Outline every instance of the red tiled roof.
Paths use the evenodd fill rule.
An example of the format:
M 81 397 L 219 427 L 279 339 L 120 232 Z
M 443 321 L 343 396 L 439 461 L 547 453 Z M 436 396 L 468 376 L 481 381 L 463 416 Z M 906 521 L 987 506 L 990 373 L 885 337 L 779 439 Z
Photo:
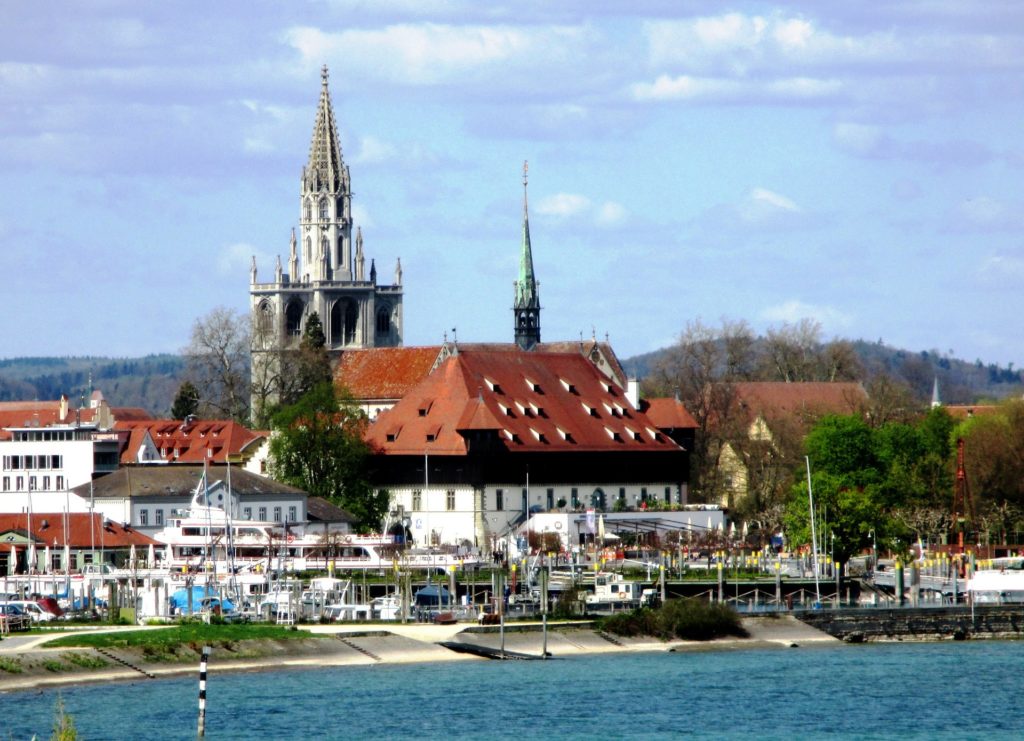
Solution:
M 88 548 L 93 544 L 110 548 L 137 546 L 160 545 L 157 541 L 131 528 L 126 529 L 122 524 L 106 520 L 100 513 L 67 513 L 68 523 L 67 543 L 73 548 Z M 65 512 L 56 513 L 34 513 L 31 518 L 32 532 L 39 546 L 63 547 L 65 543 Z M 14 514 L 0 513 L 0 533 L 17 530 L 23 533 L 27 531 L 27 514 L 23 513 Z
M 401 398 L 414 386 L 429 374 L 441 350 L 440 346 L 379 348 L 344 351 L 334 374 L 335 383 L 344 387 L 356 400 L 395 400 Z
M 977 405 L 942 405 L 942 408 L 946 410 L 954 420 L 961 420 L 976 416 L 983 416 L 995 413 L 1001 408 L 996 405 L 988 405 L 981 404 Z
M 147 431 L 162 458 L 168 461 L 182 463 L 226 463 L 228 457 L 240 454 L 255 441 L 265 437 L 265 433 L 254 432 L 231 420 L 198 420 L 186 426 L 183 421 L 169 420 L 145 420 L 141 421 L 117 421 L 114 430 L 130 432 L 130 438 L 121 451 L 121 463 L 126 464 L 134 463 L 145 436 L 138 431 Z
M 664 430 L 669 429 L 698 428 L 697 422 L 680 401 L 669 397 L 661 397 L 642 400 L 641 405 L 642 410 L 657 428 Z
M 537 353 L 514 350 L 478 351 L 461 345 L 459 354 L 450 358 L 406 394 L 392 409 L 382 412 L 366 433 L 369 443 L 385 454 L 421 454 L 466 455 L 466 440 L 461 432 L 494 430 L 500 444 L 510 451 L 559 451 L 680 450 L 674 442 L 658 432 L 649 417 L 631 407 L 622 389 L 610 381 L 579 353 Z
M 731 384 L 740 407 L 746 409 L 751 421 L 759 415 L 767 420 L 784 417 L 789 418 L 802 415 L 820 415 L 829 413 L 848 414 L 855 412 L 868 397 L 861 383 L 849 382 L 742 382 Z

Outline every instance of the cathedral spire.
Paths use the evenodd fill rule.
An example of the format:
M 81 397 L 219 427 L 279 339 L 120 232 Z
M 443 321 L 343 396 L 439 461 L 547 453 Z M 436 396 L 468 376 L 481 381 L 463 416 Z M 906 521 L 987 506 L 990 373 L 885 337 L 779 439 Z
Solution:
M 309 158 L 305 174 L 310 180 L 311 190 L 337 191 L 345 175 L 345 168 L 337 131 L 337 126 L 329 91 L 327 66 L 323 65 L 321 72 L 322 84 L 318 108 L 311 140 Z
M 523 210 L 523 226 L 522 241 L 518 279 L 515 284 L 514 310 L 515 320 L 515 342 L 521 349 L 528 350 L 540 342 L 540 307 L 537 283 L 535 278 L 529 229 L 527 189 L 528 179 L 528 163 L 524 161 L 523 168 L 523 185 L 524 189 Z

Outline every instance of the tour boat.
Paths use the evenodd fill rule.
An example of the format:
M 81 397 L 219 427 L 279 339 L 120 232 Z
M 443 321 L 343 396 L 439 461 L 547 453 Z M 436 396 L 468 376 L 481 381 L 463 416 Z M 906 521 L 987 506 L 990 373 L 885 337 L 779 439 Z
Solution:
M 981 566 L 975 570 L 974 574 L 968 582 L 967 591 L 973 603 L 980 604 L 1024 603 L 1024 557 L 1006 557 L 980 562 Z

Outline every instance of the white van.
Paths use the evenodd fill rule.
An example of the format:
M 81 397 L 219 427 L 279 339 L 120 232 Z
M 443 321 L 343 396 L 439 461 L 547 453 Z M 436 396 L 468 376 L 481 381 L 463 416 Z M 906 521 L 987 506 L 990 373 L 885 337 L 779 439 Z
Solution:
M 8 603 L 14 605 L 21 609 L 33 622 L 46 622 L 56 619 L 55 615 L 45 610 L 36 602 L 21 600 L 13 600 Z

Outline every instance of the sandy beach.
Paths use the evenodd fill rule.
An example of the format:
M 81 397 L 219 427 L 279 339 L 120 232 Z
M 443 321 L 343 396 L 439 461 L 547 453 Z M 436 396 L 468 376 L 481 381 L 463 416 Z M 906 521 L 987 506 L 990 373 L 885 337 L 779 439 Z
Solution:
M 311 633 L 327 634 L 323 637 L 277 641 L 241 641 L 230 647 L 214 647 L 208 671 L 256 671 L 289 668 L 434 662 L 483 661 L 488 659 L 443 647 L 442 642 L 462 643 L 497 650 L 501 645 L 501 634 L 494 626 L 410 624 L 348 624 L 302 626 Z M 147 661 L 142 652 L 126 649 L 109 650 L 103 653 L 90 649 L 47 648 L 46 643 L 64 634 L 49 635 L 15 636 L 0 641 L 0 660 L 15 661 L 22 670 L 19 674 L 0 669 L 0 691 L 7 692 L 82 683 L 145 679 L 197 673 L 199 659 L 170 663 Z M 546 649 L 553 658 L 624 652 L 721 650 L 763 647 L 791 647 L 837 642 L 834 638 L 788 615 L 776 617 L 755 617 L 742 620 L 750 636 L 703 642 L 613 637 L 599 632 L 586 623 L 549 625 Z M 540 624 L 514 624 L 506 627 L 504 644 L 506 651 L 540 657 L 544 642 Z M 80 654 L 107 663 L 101 669 L 82 668 L 69 661 L 68 654 Z M 59 672 L 48 669 L 59 663 L 64 667 Z M 131 627 L 106 630 L 135 630 Z

